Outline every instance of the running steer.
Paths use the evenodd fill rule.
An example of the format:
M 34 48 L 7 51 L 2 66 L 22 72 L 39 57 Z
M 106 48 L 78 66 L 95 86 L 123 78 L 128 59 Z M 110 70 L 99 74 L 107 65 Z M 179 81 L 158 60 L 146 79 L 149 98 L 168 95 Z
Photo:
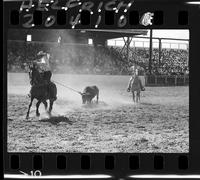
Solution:
M 82 102 L 83 104 L 87 103 L 91 103 L 92 100 L 96 95 L 97 99 L 96 103 L 98 103 L 99 95 L 99 90 L 97 86 L 87 86 L 84 90 L 82 94 L 81 92 L 82 98 Z

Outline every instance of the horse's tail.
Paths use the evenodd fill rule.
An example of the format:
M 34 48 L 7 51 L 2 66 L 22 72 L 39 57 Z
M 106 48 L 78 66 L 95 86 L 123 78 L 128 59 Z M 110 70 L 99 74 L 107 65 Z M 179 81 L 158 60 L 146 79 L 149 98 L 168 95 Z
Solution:
M 50 99 L 55 100 L 53 101 L 57 100 L 57 88 L 55 84 L 56 83 L 51 82 L 50 85 L 50 90 L 51 88 L 50 93 Z

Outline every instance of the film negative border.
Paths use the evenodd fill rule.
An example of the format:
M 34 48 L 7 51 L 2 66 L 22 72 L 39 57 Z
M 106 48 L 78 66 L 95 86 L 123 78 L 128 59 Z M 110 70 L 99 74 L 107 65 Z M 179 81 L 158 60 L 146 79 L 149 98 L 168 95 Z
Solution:
M 198 52 L 199 42 L 199 27 L 197 21 L 199 17 L 199 7 L 195 6 L 191 6 L 181 3 L 171 3 L 162 5 L 152 1 L 150 2 L 135 2 L 135 6 L 128 11 L 128 23 L 122 27 L 117 26 L 116 20 L 120 17 L 111 11 L 106 11 L 104 15 L 102 15 L 102 22 L 106 22 L 107 26 L 103 23 L 97 27 L 98 29 L 137 28 L 162 28 L 190 29 L 190 65 L 191 69 L 190 86 L 190 150 L 189 154 L 164 154 L 160 153 L 156 154 L 147 153 L 135 154 L 118 153 L 108 154 L 102 154 L 96 153 L 92 154 L 84 153 L 76 153 L 72 154 L 66 153 L 8 153 L 6 146 L 7 139 L 6 136 L 7 134 L 6 129 L 7 125 L 6 120 L 6 87 L 4 87 L 4 117 L 3 121 L 4 127 L 4 174 L 26 174 L 34 176 L 46 175 L 87 174 L 106 174 L 112 177 L 122 178 L 126 177 L 126 178 L 134 174 L 199 174 L 200 168 L 199 164 L 200 158 L 199 154 L 200 150 L 199 119 L 199 107 L 194 105 L 199 103 L 199 85 L 195 85 L 193 84 L 197 79 L 199 69 L 198 62 L 199 56 Z M 22 4 L 18 2 L 4 2 L 5 11 L 4 12 L 4 37 L 6 37 L 6 30 L 9 28 L 27 28 L 22 25 L 22 15 L 19 14 L 19 8 Z M 67 17 L 63 19 L 59 17 L 65 14 L 63 10 L 58 11 L 50 11 L 51 15 L 55 15 L 57 24 L 56 23 L 49 27 L 45 27 L 43 20 L 48 13 L 44 12 L 36 11 L 34 16 L 37 20 L 34 21 L 35 26 L 30 28 L 67 28 L 71 29 L 72 25 L 66 25 L 67 21 Z M 140 16 L 147 12 L 154 12 L 153 24 L 145 26 L 140 23 Z M 95 28 L 93 23 L 89 24 L 85 17 L 89 16 L 88 11 L 82 11 L 81 16 L 83 25 L 77 26 L 74 28 Z M 112 17 L 111 20 L 107 21 L 107 16 Z M 95 11 L 92 17 L 97 17 Z M 95 22 L 92 18 L 90 13 L 91 22 Z M 4 53 L 4 60 L 6 60 L 6 53 Z M 4 61 L 4 67 L 6 67 L 6 61 Z M 6 48 L 4 48 L 4 52 L 6 52 Z M 131 18 L 132 15 L 136 18 Z M 4 69 L 4 73 L 6 73 L 5 68 Z
M 146 26 L 147 25 L 142 24 L 146 14 L 145 13 L 140 15 L 138 11 L 130 11 L 128 15 L 128 24 L 131 25 L 138 25 L 138 24 Z M 163 25 L 163 11 L 154 11 L 150 17 L 149 21 L 154 25 L 159 25 L 159 26 Z M 58 10 L 56 14 L 56 17 L 55 24 L 59 26 L 65 26 L 67 23 L 66 18 L 67 20 L 67 13 L 63 10 Z M 107 25 L 114 25 L 116 22 L 115 16 L 115 12 L 113 11 L 105 11 L 104 16 L 104 23 Z M 19 25 L 20 23 L 20 12 L 17 10 L 12 10 L 10 14 L 10 24 L 14 26 Z M 33 23 L 35 26 L 39 26 L 43 24 L 42 19 L 43 21 L 43 12 L 41 11 L 35 10 L 33 13 Z M 177 24 L 180 25 L 188 25 L 188 12 L 186 11 L 179 11 L 178 14 Z M 83 25 L 89 25 L 91 22 L 90 12 L 88 11 L 83 10 L 80 15 L 80 24 Z M 97 28 L 99 24 L 97 24 L 93 27 Z M 22 25 L 25 27 L 25 24 Z M 45 23 L 46 25 L 46 20 Z
M 53 0 L 48 3 L 41 4 L 34 1 L 28 1 L 29 3 L 26 0 L 22 3 L 13 3 L 13 7 L 9 11 L 9 22 L 11 28 L 16 28 L 20 27 L 25 28 L 37 28 L 41 27 L 46 28 L 58 28 L 77 29 L 81 28 L 85 29 L 90 28 L 96 29 L 107 28 L 105 29 L 120 28 L 145 28 L 149 27 L 156 28 L 162 28 L 166 24 L 168 27 L 173 26 L 173 28 L 183 28 L 189 24 L 188 16 L 189 14 L 189 7 L 182 3 L 182 9 L 180 5 L 174 4 L 171 11 L 165 11 L 161 5 L 156 6 L 150 2 L 146 3 L 148 8 L 143 7 L 142 3 L 131 1 L 123 2 L 125 1 L 108 1 L 107 3 L 102 1 L 97 1 L 90 6 L 86 8 L 87 1 L 77 1 L 78 3 L 74 5 L 68 5 L 68 7 L 62 3 L 58 5 L 57 1 Z M 66 2 L 64 1 L 58 1 L 59 2 Z M 56 6 L 53 4 L 56 2 Z M 168 5 L 165 4 L 167 8 Z M 73 3 L 76 1 L 72 1 Z
M 88 174 L 89 171 L 91 175 L 92 174 L 107 174 L 113 176 L 113 172 L 117 177 L 124 177 L 129 175 L 138 174 L 143 174 L 145 171 L 145 174 L 161 174 L 159 173 L 166 174 L 189 174 L 191 170 L 195 172 L 190 163 L 189 156 L 186 154 L 179 155 L 175 154 L 87 154 L 89 153 L 81 154 L 66 154 L 62 153 L 58 154 L 43 154 L 36 153 L 32 154 L 15 154 L 11 153 L 9 156 L 9 165 L 11 174 L 18 172 L 19 173 L 35 176 L 54 174 L 54 175 L 65 174 Z M 7 174 L 8 172 L 4 173 Z
M 145 13 L 140 15 L 138 11 L 130 11 L 128 17 L 128 24 L 131 25 L 138 25 L 138 24 L 146 26 L 143 22 L 144 19 L 146 14 Z M 150 24 L 151 23 L 154 25 L 159 25 L 159 26 L 163 25 L 163 11 L 155 11 L 151 13 L 153 14 L 149 17 Z M 55 24 L 59 26 L 64 26 L 67 24 L 66 19 L 67 19 L 66 12 L 63 10 L 58 10 L 56 14 Z M 113 11 L 105 11 L 104 16 L 104 23 L 107 25 L 114 25 L 116 22 L 115 16 L 115 12 Z M 16 26 L 20 24 L 20 14 L 18 10 L 12 10 L 10 14 L 10 23 L 11 25 Z M 33 23 L 35 26 L 39 26 L 43 24 L 42 19 L 43 21 L 43 12 L 41 11 L 35 10 L 33 13 Z M 188 25 L 188 12 L 186 11 L 179 11 L 178 13 L 178 17 L 177 24 L 180 25 Z M 80 15 L 80 24 L 83 25 L 88 25 L 91 23 L 91 19 L 89 11 L 85 11 L 83 10 Z M 95 24 L 95 28 L 97 28 L 99 24 Z M 22 26 L 26 27 L 25 22 Z M 46 24 L 46 20 L 44 24 Z M 119 20 L 118 23 L 119 25 Z

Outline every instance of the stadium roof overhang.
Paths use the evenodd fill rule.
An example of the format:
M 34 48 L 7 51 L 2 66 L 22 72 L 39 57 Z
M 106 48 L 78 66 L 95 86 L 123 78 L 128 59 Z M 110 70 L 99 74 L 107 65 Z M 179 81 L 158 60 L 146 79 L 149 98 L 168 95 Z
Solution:
M 68 29 L 50 29 L 52 30 L 46 29 L 13 29 L 9 31 L 8 36 L 8 40 L 18 40 L 25 41 L 26 39 L 27 34 L 33 35 L 32 36 L 32 41 L 51 42 L 56 42 L 58 41 L 58 37 L 61 36 L 63 40 L 64 43 L 69 42 L 72 40 L 75 42 L 82 42 L 88 43 L 87 39 L 90 38 L 99 41 L 105 41 L 109 39 L 119 38 L 124 37 L 133 37 L 139 35 L 147 35 L 148 30 L 134 29 L 76 29 L 72 30 Z
M 100 37 L 104 39 L 110 39 L 124 37 L 132 37 L 138 35 L 147 35 L 148 31 L 149 30 L 133 29 L 112 29 L 114 30 L 108 29 L 84 29 L 80 30 L 76 30 L 83 34 L 85 33 L 87 37 L 93 38 L 98 37 Z

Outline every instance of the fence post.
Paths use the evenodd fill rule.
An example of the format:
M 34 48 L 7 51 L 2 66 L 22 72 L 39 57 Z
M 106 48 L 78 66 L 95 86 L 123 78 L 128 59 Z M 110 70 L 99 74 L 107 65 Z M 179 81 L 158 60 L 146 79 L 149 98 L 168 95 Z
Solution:
M 185 80 L 185 76 L 187 75 L 184 75 L 184 85 L 186 85 Z
M 152 66 L 152 52 L 153 48 L 152 45 L 153 47 L 152 36 L 153 32 L 152 31 L 154 30 L 150 29 L 150 35 L 149 39 L 150 37 L 149 44 L 150 42 L 149 47 L 149 62 L 148 67 L 149 73 L 151 76 Z
M 157 85 L 157 76 L 155 74 L 154 78 L 155 76 L 155 85 Z
M 165 85 L 167 85 L 167 75 L 165 75 Z
M 145 76 L 145 87 L 147 84 L 147 76 L 145 74 L 144 78 Z
M 175 77 L 175 86 L 177 86 L 177 74 Z
M 159 39 L 159 59 L 158 57 L 159 61 L 158 64 L 159 62 L 159 67 L 160 69 L 161 59 L 162 45 L 162 41 L 160 40 L 163 40 L 159 38 L 158 41 Z

